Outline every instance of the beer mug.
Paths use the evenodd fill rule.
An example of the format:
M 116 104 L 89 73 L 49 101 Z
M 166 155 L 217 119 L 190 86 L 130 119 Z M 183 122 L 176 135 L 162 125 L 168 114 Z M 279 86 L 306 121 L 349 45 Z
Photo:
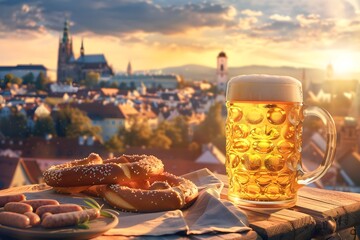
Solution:
M 226 97 L 227 116 L 226 123 L 226 170 L 229 182 L 228 199 L 241 206 L 251 208 L 284 208 L 294 206 L 297 198 L 297 191 L 300 187 L 313 182 L 322 177 L 332 164 L 334 158 L 336 142 L 336 129 L 333 119 L 327 111 L 319 107 L 303 105 L 303 95 L 301 83 L 295 78 L 283 76 L 259 75 L 243 75 L 232 78 L 228 83 Z M 305 172 L 302 167 L 301 158 L 303 121 L 306 116 L 315 116 L 321 119 L 326 128 L 327 146 L 323 162 L 318 168 L 310 172 Z

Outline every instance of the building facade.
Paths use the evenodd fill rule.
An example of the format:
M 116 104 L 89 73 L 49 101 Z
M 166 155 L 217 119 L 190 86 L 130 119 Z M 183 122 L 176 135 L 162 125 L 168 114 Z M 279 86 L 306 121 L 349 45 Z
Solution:
M 47 69 L 42 65 L 34 65 L 31 64 L 27 65 L 7 66 L 0 66 L 0 79 L 2 79 L 4 78 L 6 74 L 12 74 L 16 77 L 22 78 L 23 77 L 28 74 L 32 73 L 35 79 L 40 73 L 40 72 L 44 73 L 45 77 L 47 74 Z
M 134 75 L 125 74 L 121 75 L 116 75 L 108 81 L 117 83 L 120 88 L 124 87 L 130 89 L 138 89 L 144 86 L 149 89 L 161 89 L 166 90 L 164 89 L 172 90 L 178 88 L 181 81 L 180 76 L 172 74 L 160 75 L 162 74 L 151 74 L 147 75 L 143 74 Z
M 92 72 L 99 73 L 101 77 L 108 77 L 113 75 L 113 71 L 107 62 L 106 57 L 102 54 L 85 54 L 84 42 L 82 41 L 80 52 L 80 56 L 76 59 L 73 50 L 73 40 L 70 36 L 69 25 L 68 21 L 65 21 L 62 37 L 59 42 L 58 54 L 57 71 L 57 82 L 65 82 L 70 80 L 77 83 L 86 78 L 87 73 Z

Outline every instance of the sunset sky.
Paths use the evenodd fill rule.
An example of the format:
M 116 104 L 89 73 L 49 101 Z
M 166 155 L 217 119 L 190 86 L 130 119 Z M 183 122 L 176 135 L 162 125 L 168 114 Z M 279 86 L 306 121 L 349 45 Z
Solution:
M 27 1 L 11 0 L 0 0 L 0 65 L 33 64 L 43 64 L 52 71 L 56 69 L 58 44 L 65 18 L 71 22 L 70 31 L 73 37 L 75 54 L 79 56 L 80 40 L 84 38 L 85 54 L 104 53 L 108 61 L 116 71 L 125 71 L 128 61 L 132 61 L 133 70 L 143 70 L 190 64 L 197 64 L 215 67 L 217 53 L 223 50 L 228 54 L 229 67 L 252 65 L 287 66 L 325 68 L 328 63 L 333 63 L 335 72 L 357 71 L 360 60 L 360 0 L 258 0 L 206 1 L 155 0 L 151 1 L 121 0 L 92 1 L 88 0 L 31 0 Z

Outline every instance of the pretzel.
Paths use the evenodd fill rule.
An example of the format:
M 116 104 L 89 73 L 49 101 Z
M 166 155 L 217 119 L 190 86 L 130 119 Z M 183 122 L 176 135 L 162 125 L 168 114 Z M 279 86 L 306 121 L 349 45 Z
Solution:
M 64 191 L 64 187 L 81 187 L 106 184 L 120 184 L 147 179 L 155 175 L 161 174 L 164 169 L 162 162 L 157 158 L 151 155 L 122 155 L 121 157 L 109 159 L 104 161 L 102 159 L 98 154 L 92 153 L 86 158 L 50 167 L 43 174 L 45 183 L 53 187 L 57 187 L 60 191 Z M 70 193 L 73 192 L 70 188 Z
M 99 187 L 98 190 L 99 194 L 111 205 L 115 208 L 122 210 L 134 212 L 155 212 L 179 209 L 189 206 L 199 193 L 196 185 L 189 180 L 165 172 L 159 175 L 151 177 L 149 180 L 150 187 L 144 189 L 125 186 L 118 184 L 113 184 Z

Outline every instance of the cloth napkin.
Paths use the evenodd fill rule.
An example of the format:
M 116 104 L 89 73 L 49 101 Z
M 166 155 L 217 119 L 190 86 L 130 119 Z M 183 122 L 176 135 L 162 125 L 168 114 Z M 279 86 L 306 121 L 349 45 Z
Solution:
M 250 230 L 246 214 L 241 210 L 228 201 L 220 199 L 220 193 L 223 187 L 223 183 L 208 169 L 202 169 L 182 176 L 194 182 L 199 188 L 199 196 L 192 206 L 185 210 L 179 210 L 151 213 L 137 213 L 119 212 L 119 224 L 114 228 L 105 233 L 104 235 L 139 236 L 158 236 L 179 233 L 188 235 L 193 234 L 200 234 L 216 232 L 231 233 L 242 232 Z M 36 189 L 31 189 L 26 193 L 27 199 L 42 198 L 52 198 L 64 203 L 74 203 L 84 205 L 84 195 L 68 195 L 58 194 L 51 190 Z M 102 199 L 93 198 L 100 203 L 104 203 Z M 106 207 L 111 208 L 105 204 Z

